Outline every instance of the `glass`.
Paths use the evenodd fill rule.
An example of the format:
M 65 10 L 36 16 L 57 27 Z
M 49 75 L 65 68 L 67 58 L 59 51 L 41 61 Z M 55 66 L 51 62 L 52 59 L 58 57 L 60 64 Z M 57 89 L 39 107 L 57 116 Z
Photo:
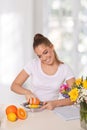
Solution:
M 84 100 L 84 102 L 81 102 L 80 105 L 80 121 L 81 127 L 85 130 L 87 130 L 87 104 Z

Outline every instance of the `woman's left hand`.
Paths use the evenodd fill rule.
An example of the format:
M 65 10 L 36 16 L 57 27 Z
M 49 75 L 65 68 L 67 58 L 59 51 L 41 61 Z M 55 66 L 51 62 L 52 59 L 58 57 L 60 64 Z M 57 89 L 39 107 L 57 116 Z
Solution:
M 53 110 L 56 106 L 56 105 L 55 101 L 46 101 L 48 102 L 43 102 L 42 110 L 43 109 Z

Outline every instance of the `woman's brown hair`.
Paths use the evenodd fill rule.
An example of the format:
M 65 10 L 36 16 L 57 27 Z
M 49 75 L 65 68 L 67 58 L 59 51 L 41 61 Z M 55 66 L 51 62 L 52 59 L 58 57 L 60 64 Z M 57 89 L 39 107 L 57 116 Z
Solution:
M 43 44 L 47 46 L 53 45 L 52 44 L 49 40 L 49 39 L 45 37 L 41 34 L 37 34 L 34 36 L 33 47 L 34 49 L 39 45 Z
M 46 45 L 47 46 L 53 45 L 49 39 L 41 34 L 40 35 L 39 33 L 35 35 L 34 38 L 33 45 L 33 49 L 34 49 L 38 46 L 42 44 Z M 54 49 L 54 51 L 55 57 L 59 64 L 60 63 L 64 63 L 62 62 L 58 59 L 58 57 L 56 53 Z

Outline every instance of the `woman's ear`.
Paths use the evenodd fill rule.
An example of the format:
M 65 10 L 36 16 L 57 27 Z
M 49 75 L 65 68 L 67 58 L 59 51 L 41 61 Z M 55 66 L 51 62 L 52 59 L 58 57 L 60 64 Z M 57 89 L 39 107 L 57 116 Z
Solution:
M 53 51 L 54 49 L 54 45 L 52 44 L 51 43 L 50 47 Z
M 54 49 L 53 43 L 52 45 L 51 43 L 50 48 Z

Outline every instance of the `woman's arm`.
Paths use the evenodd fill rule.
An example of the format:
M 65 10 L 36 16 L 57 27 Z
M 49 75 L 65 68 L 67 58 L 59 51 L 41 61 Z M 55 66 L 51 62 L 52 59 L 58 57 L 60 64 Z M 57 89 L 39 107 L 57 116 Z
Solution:
M 51 110 L 55 109 L 54 108 L 63 106 L 72 105 L 74 102 L 71 101 L 70 98 L 63 98 L 65 99 L 61 99 L 52 101 L 44 102 L 43 108 Z M 72 78 L 66 81 L 66 83 L 67 83 L 69 87 L 71 87 L 75 81 L 75 78 Z
M 51 101 L 45 102 L 43 103 L 43 107 L 41 108 L 46 109 L 53 110 L 54 108 L 64 106 L 71 105 L 75 102 L 71 102 L 69 98 L 64 98 L 66 99 L 62 99 Z
M 18 94 L 25 95 L 25 96 L 27 100 L 28 101 L 32 102 L 32 98 L 35 98 L 35 95 L 29 90 L 23 87 L 24 82 L 28 79 L 29 75 L 24 71 L 26 70 L 22 70 L 18 75 L 14 81 L 13 82 L 11 86 L 11 90 Z
M 72 78 L 66 81 L 66 83 L 67 83 L 69 87 L 73 87 L 72 86 L 75 81 L 75 78 Z

